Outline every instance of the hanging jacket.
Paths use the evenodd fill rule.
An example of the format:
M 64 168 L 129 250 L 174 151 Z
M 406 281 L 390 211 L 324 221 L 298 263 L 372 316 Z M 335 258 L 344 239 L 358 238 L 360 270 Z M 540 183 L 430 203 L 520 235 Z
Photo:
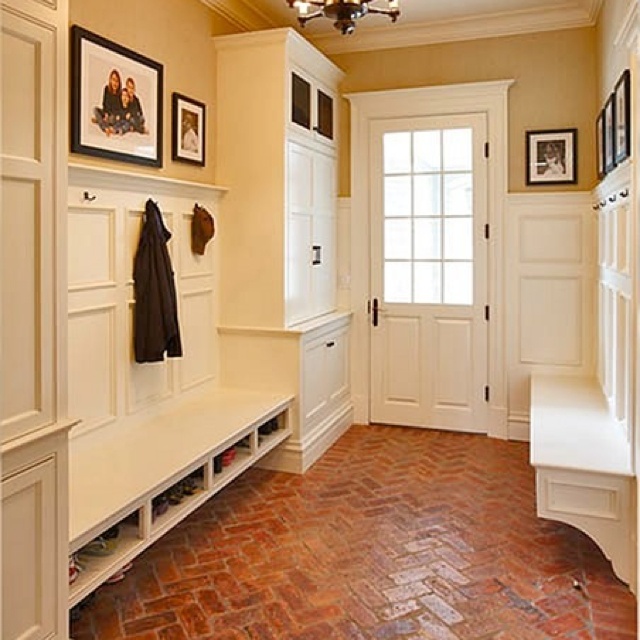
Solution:
M 165 350 L 168 357 L 182 357 L 182 348 L 178 321 L 176 293 L 172 266 L 166 244 L 171 237 L 171 233 L 164 225 L 161 213 L 156 203 L 149 199 L 146 203 L 144 220 L 134 262 L 134 287 L 135 295 L 134 336 L 135 359 L 138 363 L 163 361 Z

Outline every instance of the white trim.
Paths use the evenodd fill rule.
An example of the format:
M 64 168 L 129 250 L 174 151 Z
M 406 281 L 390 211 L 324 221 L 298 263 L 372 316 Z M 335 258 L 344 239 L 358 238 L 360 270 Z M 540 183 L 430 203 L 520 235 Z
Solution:
M 252 3 L 248 3 L 241 0 L 200 0 L 206 5 L 218 13 L 235 26 L 249 31 L 254 30 L 268 29 L 277 26 L 276 22 L 270 17 L 263 12 L 257 9 Z
M 627 11 L 614 40 L 614 46 L 617 47 L 623 45 L 630 49 L 637 47 L 638 25 L 638 6 L 636 2 L 632 2 Z
M 77 164 L 68 164 L 68 174 L 69 186 L 73 186 L 87 189 L 106 188 L 118 191 L 145 192 L 155 195 L 172 195 L 185 198 L 216 198 L 221 196 L 229 190 L 225 187 L 168 178 L 160 176 L 135 173 L 131 172 Z
M 488 172 L 488 206 L 491 235 L 489 242 L 489 303 L 492 308 L 492 319 L 489 331 L 489 382 L 491 389 L 489 436 L 494 437 L 507 437 L 507 393 L 505 335 L 505 293 L 503 260 L 504 248 L 502 243 L 507 190 L 508 151 L 507 147 L 508 111 L 507 96 L 513 80 L 384 91 L 347 94 L 351 107 L 352 154 L 351 159 L 352 190 L 352 227 L 361 231 L 351 235 L 351 308 L 354 313 L 353 324 L 352 393 L 356 403 L 356 420 L 367 423 L 369 419 L 369 355 L 370 351 L 367 306 L 370 289 L 369 275 L 370 269 L 369 173 L 370 139 L 369 134 L 372 122 L 379 119 L 461 113 L 483 112 L 487 114 L 490 157 Z
M 578 7 L 573 3 L 563 3 L 556 7 L 547 7 L 543 10 L 537 9 L 521 10 L 484 15 L 475 15 L 457 19 L 402 25 L 402 16 L 397 24 L 359 30 L 357 38 L 349 39 L 333 33 L 327 33 L 308 38 L 326 54 L 334 54 L 381 49 L 401 48 L 446 42 L 461 41 L 508 36 L 593 26 L 595 24 L 602 0 L 592 0 L 587 7 Z

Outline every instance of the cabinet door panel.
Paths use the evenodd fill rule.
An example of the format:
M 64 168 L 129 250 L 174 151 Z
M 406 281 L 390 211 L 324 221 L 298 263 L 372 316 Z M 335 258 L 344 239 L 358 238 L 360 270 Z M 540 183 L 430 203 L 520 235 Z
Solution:
M 321 262 L 312 266 L 312 302 L 311 307 L 315 315 L 331 311 L 335 308 L 335 231 L 336 221 L 334 217 L 314 216 L 313 221 L 313 245 L 321 248 Z
M 303 418 L 302 423 L 305 430 L 312 428 L 321 417 L 328 402 L 326 368 L 326 347 L 324 339 L 320 339 L 309 343 L 305 349 L 304 354 L 303 393 Z
M 288 322 L 292 323 L 306 318 L 309 314 L 309 303 L 312 293 L 312 268 L 311 264 L 312 252 L 312 216 L 307 214 L 293 214 L 288 217 L 288 223 L 286 285 L 286 303 Z
M 52 637 L 56 629 L 55 619 L 57 546 L 56 531 L 55 460 L 51 458 L 31 468 L 5 479 L 2 484 L 2 568 L 4 588 L 2 592 L 3 621 L 2 638 L 6 640 L 39 640 Z
M 326 359 L 328 395 L 329 402 L 333 403 L 349 393 L 349 382 L 350 378 L 349 369 L 349 341 L 347 329 L 344 329 L 327 339 L 327 361 Z

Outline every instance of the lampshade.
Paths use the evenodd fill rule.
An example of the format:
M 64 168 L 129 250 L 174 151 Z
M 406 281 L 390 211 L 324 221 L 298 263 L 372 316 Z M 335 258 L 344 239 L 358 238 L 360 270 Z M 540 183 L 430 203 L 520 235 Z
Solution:
M 325 17 L 334 21 L 334 27 L 344 35 L 353 33 L 356 26 L 356 21 L 369 13 L 387 15 L 394 23 L 400 14 L 399 5 L 399 0 L 386 0 L 387 8 L 372 6 L 377 0 L 287 0 L 289 6 L 298 10 L 298 21 L 303 28 L 309 20 L 321 17 Z

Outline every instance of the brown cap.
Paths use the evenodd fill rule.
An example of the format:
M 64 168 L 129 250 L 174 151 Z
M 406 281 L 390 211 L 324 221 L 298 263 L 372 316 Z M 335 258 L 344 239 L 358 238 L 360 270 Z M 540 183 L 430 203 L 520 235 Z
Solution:
M 193 253 L 200 255 L 204 255 L 206 245 L 215 233 L 215 225 L 213 217 L 205 208 L 200 206 L 196 203 L 194 207 L 191 230 L 191 245 Z

